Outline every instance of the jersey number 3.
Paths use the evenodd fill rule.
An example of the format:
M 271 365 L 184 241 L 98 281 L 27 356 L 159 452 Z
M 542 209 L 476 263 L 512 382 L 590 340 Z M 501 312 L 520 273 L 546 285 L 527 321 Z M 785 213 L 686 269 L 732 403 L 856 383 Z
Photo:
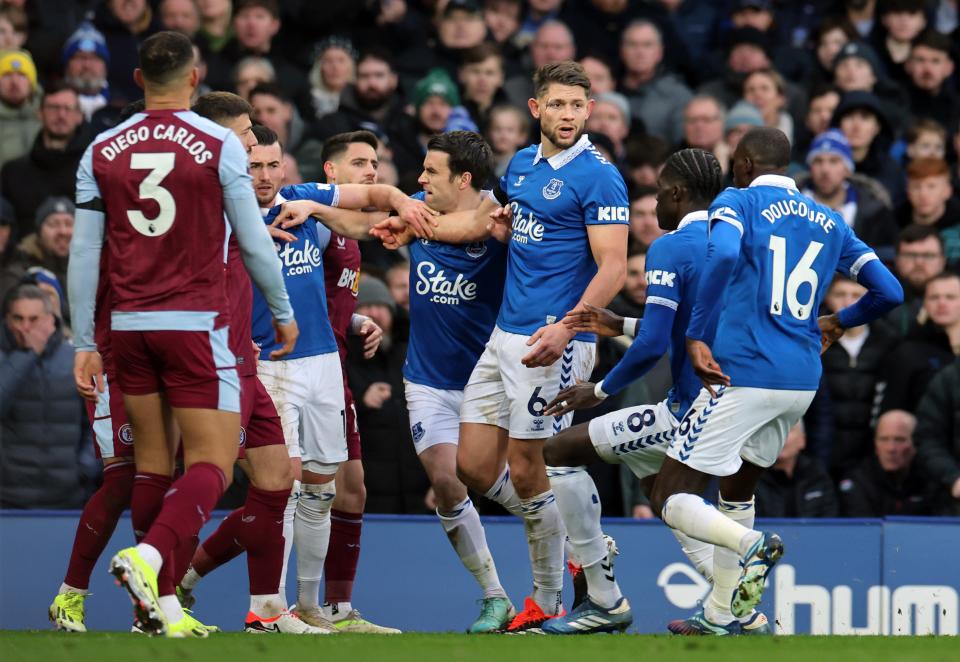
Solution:
M 810 317 L 818 285 L 818 273 L 811 268 L 814 261 L 824 245 L 819 242 L 811 241 L 799 261 L 787 277 L 786 272 L 786 241 L 784 237 L 771 234 L 769 247 L 773 254 L 773 266 L 770 313 L 777 316 L 782 315 L 784 295 L 786 290 L 787 305 L 792 316 L 799 320 L 805 320 Z M 811 289 L 808 300 L 802 303 L 798 299 L 798 291 L 803 284 L 809 284 Z
M 150 171 L 139 185 L 139 198 L 155 200 L 160 210 L 155 218 L 149 219 L 139 210 L 127 210 L 127 216 L 132 226 L 141 234 L 151 237 L 163 235 L 172 227 L 176 212 L 176 202 L 170 191 L 161 186 L 162 181 L 173 170 L 175 162 L 175 153 L 135 153 L 131 155 L 130 169 Z

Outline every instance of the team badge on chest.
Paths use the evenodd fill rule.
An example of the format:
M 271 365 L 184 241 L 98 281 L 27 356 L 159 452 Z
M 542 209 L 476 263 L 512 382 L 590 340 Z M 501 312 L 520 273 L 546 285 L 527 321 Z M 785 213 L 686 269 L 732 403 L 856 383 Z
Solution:
M 563 181 L 552 177 L 550 181 L 542 190 L 543 197 L 548 200 L 553 200 L 559 197 L 562 188 L 564 184 Z

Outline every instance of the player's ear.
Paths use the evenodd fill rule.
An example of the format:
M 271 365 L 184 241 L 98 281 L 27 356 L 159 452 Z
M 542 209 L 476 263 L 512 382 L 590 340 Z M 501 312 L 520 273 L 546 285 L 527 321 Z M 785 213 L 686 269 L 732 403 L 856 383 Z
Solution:
M 139 67 L 133 70 L 133 78 L 136 84 L 139 88 L 144 89 L 144 81 L 142 71 Z
M 586 118 L 588 119 L 591 115 L 596 103 L 595 99 L 591 98 L 588 101 L 586 108 Z
M 460 175 L 460 179 L 459 190 L 464 190 L 470 187 L 472 180 L 472 173 L 468 172 L 465 172 Z
M 535 98 L 529 98 L 528 101 L 528 108 L 532 116 L 536 119 L 540 119 L 539 101 Z

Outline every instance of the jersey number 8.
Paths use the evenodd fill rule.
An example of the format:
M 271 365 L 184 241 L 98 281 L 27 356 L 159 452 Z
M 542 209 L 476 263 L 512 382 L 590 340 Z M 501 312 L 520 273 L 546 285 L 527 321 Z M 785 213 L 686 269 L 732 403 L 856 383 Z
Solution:
M 787 277 L 786 272 L 786 241 L 784 237 L 771 234 L 769 246 L 773 254 L 773 265 L 770 313 L 778 316 L 782 315 L 784 294 L 786 289 L 787 305 L 792 316 L 799 320 L 805 320 L 810 317 L 818 285 L 818 274 L 810 267 L 825 244 L 815 241 L 811 241 L 799 261 Z M 798 291 L 803 284 L 809 284 L 811 289 L 808 300 L 802 304 L 798 299 Z
M 160 185 L 163 180 L 174 168 L 175 153 L 133 153 L 131 157 L 130 165 L 131 169 L 150 171 L 140 184 L 138 194 L 141 199 L 155 200 L 160 210 L 155 218 L 149 219 L 139 210 L 127 210 L 127 217 L 134 229 L 145 236 L 154 237 L 164 234 L 171 228 L 176 214 L 176 201 L 169 191 Z

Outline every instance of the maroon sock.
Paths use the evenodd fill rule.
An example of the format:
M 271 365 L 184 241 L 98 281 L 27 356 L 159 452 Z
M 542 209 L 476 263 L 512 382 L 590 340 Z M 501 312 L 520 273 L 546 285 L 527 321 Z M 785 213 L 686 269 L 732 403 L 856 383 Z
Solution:
M 151 473 L 139 472 L 135 476 L 131 499 L 131 520 L 136 541 L 141 542 L 160 512 L 164 498 L 172 483 L 172 477 L 164 475 Z
M 332 604 L 339 602 L 350 602 L 359 559 L 362 522 L 362 513 L 352 513 L 331 509 L 331 529 L 328 553 L 325 561 L 324 572 L 326 578 L 324 603 Z
M 241 523 L 239 541 L 247 550 L 250 595 L 271 595 L 278 592 L 282 570 L 284 549 L 283 524 L 284 513 L 290 494 L 290 490 L 268 491 L 250 486 L 244 508 L 244 516 L 239 518 Z
M 172 553 L 163 558 L 163 563 L 160 571 L 158 575 L 157 592 L 158 596 L 175 595 L 177 583 L 175 579 L 176 555 Z
M 173 483 L 168 495 L 164 500 L 162 509 L 142 542 L 153 546 L 164 560 L 171 558 L 178 545 L 197 535 L 204 523 L 209 519 L 210 513 L 223 493 L 226 483 L 223 472 L 213 463 L 200 462 L 193 465 L 187 469 L 183 476 Z
M 64 582 L 69 586 L 80 589 L 88 589 L 90 576 L 95 565 L 114 532 L 117 523 L 124 510 L 130 503 L 134 481 L 135 467 L 133 463 L 120 463 L 108 465 L 104 468 L 102 485 L 91 497 L 86 504 L 79 520 L 67 571 Z
M 173 575 L 175 584 L 179 584 L 182 580 L 187 571 L 194 556 L 199 543 L 199 537 L 194 535 L 176 548 L 174 555 L 174 573 Z
M 210 535 L 195 552 L 191 561 L 192 567 L 201 577 L 231 560 L 243 552 L 244 548 L 239 541 L 241 534 L 242 517 L 244 516 L 244 508 L 242 507 L 231 512 L 221 523 L 214 533 Z

